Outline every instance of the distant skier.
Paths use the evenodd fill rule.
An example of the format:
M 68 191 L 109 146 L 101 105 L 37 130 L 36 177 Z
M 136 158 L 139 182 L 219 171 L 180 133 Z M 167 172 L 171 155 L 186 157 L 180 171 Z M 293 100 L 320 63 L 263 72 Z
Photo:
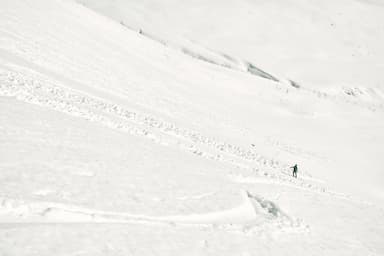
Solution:
M 296 163 L 293 167 L 289 167 L 293 169 L 293 177 L 297 178 L 297 174 L 298 170 L 297 164 Z

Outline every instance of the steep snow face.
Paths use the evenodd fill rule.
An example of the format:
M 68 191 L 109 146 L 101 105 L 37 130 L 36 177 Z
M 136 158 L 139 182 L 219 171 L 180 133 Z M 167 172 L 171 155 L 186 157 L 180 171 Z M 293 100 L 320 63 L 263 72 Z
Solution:
M 384 82 L 383 78 L 377 75 L 384 67 L 382 61 L 384 54 L 383 43 L 384 45 L 384 5 L 379 1 L 359 1 L 355 0 L 329 1 L 282 0 L 264 1 L 235 0 L 223 1 L 192 1 L 184 2 L 175 0 L 155 1 L 151 0 L 139 1 L 77 0 L 97 11 L 118 21 L 170 40 L 180 37 L 192 39 L 209 48 L 256 63 L 264 70 L 298 81 L 306 86 L 319 88 L 348 86 L 377 87 L 383 88 Z
M 381 112 L 371 119 L 364 114 L 360 115 L 359 110 L 341 107 L 328 106 L 329 100 L 325 105 L 321 98 L 367 106 L 383 106 L 384 95 L 381 86 L 379 71 L 382 65 L 380 59 L 383 55 L 383 42 L 381 6 L 375 6 L 367 2 L 325 2 L 319 3 L 304 1 L 269 1 L 265 3 L 254 1 L 226 1 L 222 3 L 197 1 L 186 3 L 172 0 L 159 2 L 145 1 L 102 1 L 82 0 L 81 2 L 99 12 L 113 18 L 130 31 L 137 31 L 143 37 L 152 40 L 170 51 L 175 50 L 199 61 L 216 64 L 238 71 L 247 71 L 250 75 L 249 64 L 240 58 L 246 58 L 273 75 L 269 80 L 274 81 L 274 76 L 283 83 L 277 83 L 285 88 L 284 77 L 306 82 L 292 85 L 302 88 L 293 95 L 275 95 L 276 91 L 254 86 L 252 81 L 220 79 L 219 75 L 209 82 L 205 80 L 206 71 L 196 72 L 194 79 L 187 79 L 186 84 L 192 84 L 196 94 L 201 84 L 206 84 L 202 92 L 216 85 L 236 84 L 236 91 L 241 92 L 237 101 L 235 94 L 225 94 L 235 88 L 230 86 L 227 90 L 220 89 L 214 92 L 215 96 L 204 103 L 212 113 L 230 112 L 234 109 L 241 111 L 241 115 L 234 111 L 230 118 L 222 117 L 239 129 L 248 131 L 251 141 L 263 134 L 266 142 L 290 153 L 315 147 L 333 160 L 324 161 L 324 167 L 314 164 L 309 168 L 335 181 L 338 186 L 349 186 L 348 190 L 359 194 L 364 190 L 375 196 L 382 195 L 380 186 L 382 162 L 375 156 L 383 150 L 372 142 L 371 128 L 379 133 L 375 138 L 383 139 L 380 131 L 381 123 L 378 118 Z M 346 184 L 336 173 L 342 173 L 357 181 Z M 377 184 L 361 188 L 360 179 L 371 179 L 367 184 Z M 293 120 L 282 113 L 287 111 L 295 114 Z M 307 146 L 293 146 L 294 141 L 301 141 Z M 217 112 L 211 107 L 217 103 L 221 109 Z M 267 94 L 260 97 L 259 90 L 268 90 Z M 258 85 L 271 83 L 257 79 Z M 230 136 L 238 137 L 235 129 Z M 288 156 L 286 160 L 290 161 L 296 156 Z M 181 85 L 177 85 L 172 91 L 179 90 Z M 238 108 L 238 102 L 244 103 L 243 107 Z M 231 78 L 241 74 L 235 71 Z M 322 155 L 323 153 L 309 153 L 309 155 Z M 266 105 L 259 100 L 268 99 Z M 311 89 L 315 84 L 322 88 Z M 207 45 L 210 49 L 203 48 L 200 44 Z M 361 159 L 356 162 L 347 159 Z M 330 128 L 329 123 L 336 125 Z M 254 125 L 246 126 L 254 121 Z M 177 67 L 184 65 L 179 62 Z M 199 114 L 200 118 L 206 114 Z M 313 137 L 314 132 L 319 134 Z
M 281 168 L 288 172 L 287 165 L 297 161 L 303 166 L 302 171 L 329 180 L 331 185 L 359 195 L 371 194 L 375 197 L 380 194 L 375 191 L 382 190 L 381 178 L 382 159 L 376 157 L 382 150 L 382 105 L 363 102 L 351 98 L 335 97 L 309 90 L 296 90 L 281 83 L 207 63 L 176 51 L 84 8 L 70 1 L 47 3 L 43 1 L 30 5 L 19 1 L 6 3 L 2 9 L 1 24 L 2 37 L 0 43 L 2 54 L 3 69 L 14 72 L 4 74 L 5 79 L 16 79 L 16 88 L 37 91 L 25 85 L 34 80 L 49 79 L 72 89 L 82 91 L 121 104 L 126 108 L 145 112 L 171 124 L 175 123 L 189 129 L 188 133 L 197 132 L 207 137 L 216 138 L 217 144 L 224 143 L 241 147 L 245 155 L 253 142 L 257 145 L 257 152 L 276 162 L 282 162 Z M 38 7 L 49 10 L 41 17 Z M 13 91 L 15 86 L 3 89 Z M 346 176 L 349 182 L 345 183 Z
M 342 94 L 295 86 L 283 80 L 278 73 L 258 69 L 259 61 L 242 61 L 234 51 L 232 56 L 220 53 L 219 48 L 208 49 L 192 41 L 170 35 L 163 40 L 150 32 L 129 29 L 141 23 L 140 14 L 162 9 L 162 4 L 153 5 L 149 2 L 133 2 L 136 6 L 134 22 L 121 24 L 72 1 L 53 0 L 0 1 L 0 224 L 0 255 L 51 255 L 58 252 L 71 255 L 154 255 L 253 255 L 284 255 L 288 249 L 306 256 L 309 250 L 313 255 L 383 255 L 384 221 L 381 206 L 384 199 L 382 170 L 384 111 L 381 92 L 365 88 L 346 88 Z M 298 179 L 292 178 L 290 165 L 299 164 Z

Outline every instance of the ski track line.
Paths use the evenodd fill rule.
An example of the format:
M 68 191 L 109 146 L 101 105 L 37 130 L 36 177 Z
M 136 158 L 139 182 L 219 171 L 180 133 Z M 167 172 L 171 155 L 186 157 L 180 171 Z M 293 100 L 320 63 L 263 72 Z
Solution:
M 315 187 L 311 184 L 306 184 L 302 182 L 301 181 L 301 185 L 296 184 L 299 182 L 294 182 L 289 180 L 284 181 L 277 179 L 272 179 L 264 178 L 260 176 L 258 177 L 254 177 L 250 176 L 246 177 L 239 175 L 229 175 L 229 178 L 233 181 L 237 183 L 252 184 L 267 184 L 280 185 L 297 189 L 313 192 L 321 194 L 335 195 L 339 195 L 342 198 L 348 198 L 348 196 L 325 190 L 324 188 L 319 187 Z M 290 181 L 290 183 L 286 182 Z
M 26 78 L 23 76 L 14 72 L 0 72 L 0 95 L 7 96 L 13 96 L 22 101 L 48 107 L 72 115 L 82 117 L 88 120 L 97 122 L 112 128 L 121 130 L 137 136 L 144 136 L 157 143 L 162 143 L 161 138 L 148 130 L 153 129 L 164 134 L 186 140 L 190 143 L 200 144 L 218 152 L 217 154 L 213 154 L 199 150 L 194 144 L 181 144 L 181 147 L 187 149 L 193 153 L 204 157 L 236 164 L 236 160 L 228 159 L 227 155 L 237 160 L 245 161 L 247 163 L 238 163 L 239 166 L 248 166 L 248 162 L 253 162 L 259 165 L 274 169 L 289 166 L 280 164 L 277 160 L 267 158 L 250 150 L 246 150 L 228 143 L 218 141 L 212 138 L 207 137 L 197 132 L 177 127 L 176 125 L 131 111 L 115 104 L 111 103 L 92 97 L 86 96 L 79 92 L 54 85 L 43 84 L 36 80 Z M 95 113 L 95 111 L 111 115 L 134 124 L 148 127 L 148 129 L 138 128 L 125 122 L 117 122 L 103 115 Z
M 181 149 L 188 151 L 200 157 L 230 164 L 240 169 L 254 170 L 253 164 L 260 165 L 263 169 L 280 172 L 281 174 L 265 173 L 269 178 L 286 181 L 288 176 L 283 170 L 288 168 L 288 164 L 283 164 L 276 160 L 267 158 L 251 150 L 247 150 L 237 146 L 204 136 L 197 132 L 177 127 L 176 125 L 126 109 L 116 104 L 108 102 L 98 98 L 89 96 L 77 91 L 60 86 L 39 77 L 39 79 L 28 77 L 15 71 L 5 71 L 0 69 L 0 96 L 12 96 L 21 101 L 46 107 L 74 116 L 83 118 L 90 121 L 95 122 L 110 128 L 148 139 L 155 143 L 162 145 L 169 145 L 169 142 L 164 140 L 164 136 L 160 136 L 155 133 L 159 133 L 179 139 L 176 146 Z M 215 151 L 213 153 L 201 150 L 197 148 L 196 143 Z M 304 185 L 318 193 L 319 189 L 315 189 L 313 184 L 309 183 Z M 120 118 L 120 121 L 113 119 Z
M 350 195 L 326 189 L 321 187 L 317 187 L 311 184 L 307 184 L 301 180 L 300 184 L 295 180 L 291 180 L 287 179 L 284 181 L 277 179 L 267 179 L 260 176 L 258 177 L 251 176 L 245 177 L 241 175 L 228 175 L 229 179 L 236 183 L 243 184 L 267 184 L 284 186 L 309 192 L 314 193 L 325 196 L 329 196 L 351 202 L 368 206 L 376 206 L 376 205 L 368 201 L 354 199 Z

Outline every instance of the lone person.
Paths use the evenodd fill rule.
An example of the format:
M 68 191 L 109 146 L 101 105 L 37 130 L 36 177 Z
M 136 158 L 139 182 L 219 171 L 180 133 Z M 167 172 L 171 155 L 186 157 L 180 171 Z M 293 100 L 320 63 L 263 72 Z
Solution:
M 297 174 L 298 168 L 296 163 L 293 167 L 289 167 L 293 169 L 293 177 L 297 178 Z

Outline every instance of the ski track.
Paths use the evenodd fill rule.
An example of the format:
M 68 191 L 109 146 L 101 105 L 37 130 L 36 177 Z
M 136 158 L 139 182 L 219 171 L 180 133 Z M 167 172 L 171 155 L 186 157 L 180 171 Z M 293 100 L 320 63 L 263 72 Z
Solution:
M 82 93 L 49 83 L 42 83 L 36 80 L 27 78 L 19 73 L 2 71 L 0 74 L 0 95 L 5 96 L 12 96 L 19 100 L 30 103 L 48 107 L 61 112 L 75 116 L 82 117 L 88 120 L 100 123 L 111 128 L 117 129 L 138 136 L 143 136 L 151 140 L 156 143 L 167 145 L 169 143 L 161 139 L 166 135 L 174 137 L 189 143 L 179 143 L 180 147 L 188 150 L 197 155 L 226 162 L 247 166 L 251 162 L 274 169 L 284 167 L 289 165 L 283 165 L 276 160 L 265 157 L 252 151 L 207 137 L 197 132 L 181 128 L 173 124 L 145 115 L 124 108 L 115 104 L 107 102 L 97 98 L 88 96 Z M 216 154 L 203 151 L 196 147 L 198 144 L 214 150 Z M 244 160 L 246 164 L 239 163 L 238 160 Z M 150 130 L 156 130 L 152 133 Z M 158 135 L 160 132 L 163 136 Z M 141 126 L 145 128 L 137 128 Z M 121 119 L 116 121 L 116 118 Z
M 251 171 L 258 176 L 278 181 L 278 183 L 297 188 L 304 188 L 319 193 L 338 194 L 327 191 L 324 187 L 308 182 L 309 178 L 304 181 L 299 182 L 291 177 L 285 170 L 290 166 L 275 159 L 268 158 L 251 150 L 244 149 L 240 147 L 205 136 L 197 132 L 178 127 L 174 124 L 134 111 L 96 97 L 91 96 L 55 83 L 44 77 L 33 75 L 8 70 L 0 69 L 0 96 L 14 97 L 21 101 L 46 107 L 74 116 L 82 118 L 122 132 L 148 139 L 155 143 L 166 146 L 171 145 L 192 153 L 197 156 L 216 161 L 224 162 L 233 166 L 237 169 Z M 167 140 L 167 136 L 173 138 Z M 259 172 L 260 168 L 264 172 Z
M 324 188 L 315 186 L 311 184 L 304 181 L 304 179 L 291 180 L 289 179 L 284 180 L 282 179 L 275 179 L 265 178 L 258 176 L 251 176 L 233 175 L 229 175 L 229 179 L 237 183 L 252 184 L 258 183 L 263 184 L 267 184 L 280 185 L 289 187 L 297 189 L 311 192 L 316 193 L 329 195 L 344 199 L 351 199 L 348 195 L 343 194 L 329 190 L 327 190 Z
M 284 186 L 300 190 L 318 194 L 320 195 L 329 196 L 339 199 L 348 201 L 357 204 L 372 207 L 376 207 L 377 205 L 368 201 L 352 198 L 350 195 L 327 189 L 319 186 L 315 186 L 311 183 L 305 182 L 306 178 L 282 179 L 269 179 L 264 177 L 256 176 L 244 176 L 239 174 L 235 175 L 231 174 L 233 175 L 228 175 L 228 178 L 232 181 L 236 183 L 243 184 L 260 184 L 275 185 Z
M 258 233 L 261 231 L 284 233 L 289 232 L 299 232 L 308 231 L 309 227 L 303 224 L 302 220 L 292 218 L 285 213 L 273 202 L 252 194 L 246 191 L 241 191 L 242 202 L 236 207 L 230 209 L 199 214 L 163 216 L 154 216 L 124 213 L 91 209 L 70 205 L 48 202 L 27 202 L 20 200 L 5 198 L 0 198 L 0 222 L 4 221 L 15 223 L 33 223 L 37 224 L 46 223 L 125 223 L 155 225 L 172 225 L 191 226 L 214 227 L 231 231 L 238 231 L 246 233 Z

